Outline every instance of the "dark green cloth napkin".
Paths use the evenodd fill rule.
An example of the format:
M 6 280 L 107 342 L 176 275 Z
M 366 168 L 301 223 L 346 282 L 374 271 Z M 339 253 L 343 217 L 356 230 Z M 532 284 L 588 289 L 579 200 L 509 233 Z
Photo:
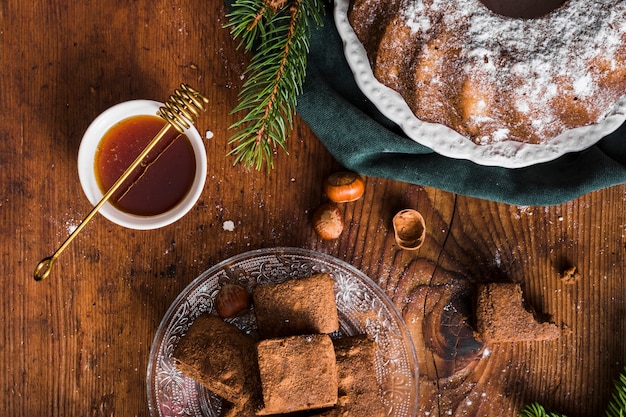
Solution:
M 567 154 L 553 161 L 523 168 L 512 169 L 482 166 L 469 161 L 444 157 L 407 138 L 397 126 L 381 115 L 359 90 L 344 56 L 342 42 L 337 33 L 330 8 L 326 14 L 324 26 L 312 33 L 311 48 L 304 91 L 298 100 L 297 112 L 340 164 L 365 176 L 388 178 L 436 188 L 463 195 L 518 205 L 551 205 L 563 203 L 591 191 L 626 182 L 626 124 L 594 146 L 582 152 Z

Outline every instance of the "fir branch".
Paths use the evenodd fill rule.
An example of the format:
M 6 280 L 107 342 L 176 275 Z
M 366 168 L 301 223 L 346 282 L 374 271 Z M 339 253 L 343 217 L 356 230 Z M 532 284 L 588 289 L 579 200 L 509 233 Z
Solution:
M 251 60 L 243 75 L 247 77 L 238 96 L 239 102 L 231 113 L 243 113 L 242 118 L 229 127 L 235 131 L 228 142 L 234 146 L 229 155 L 235 155 L 235 164 L 240 162 L 249 167 L 260 169 L 265 163 L 269 171 L 273 166 L 273 151 L 280 147 L 287 153 L 286 140 L 293 126 L 293 119 L 298 97 L 301 93 L 305 78 L 311 25 L 321 26 L 323 7 L 320 0 L 287 0 L 276 9 L 264 0 L 235 0 L 232 12 L 228 14 L 230 21 L 227 25 L 231 30 L 233 37 L 240 40 L 238 47 L 253 53 Z

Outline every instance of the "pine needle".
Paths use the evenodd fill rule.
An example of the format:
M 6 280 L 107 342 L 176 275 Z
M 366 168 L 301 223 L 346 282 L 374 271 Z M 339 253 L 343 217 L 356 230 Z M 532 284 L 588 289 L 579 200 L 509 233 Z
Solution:
M 607 417 L 626 417 L 626 366 L 624 371 L 614 383 L 614 390 L 612 395 L 612 399 L 609 404 L 606 413 Z
M 522 417 L 565 417 L 564 415 L 551 412 L 547 411 L 545 408 L 537 403 L 532 403 L 534 404 L 526 405 L 519 415 Z
M 228 16 L 230 20 L 226 27 L 230 27 L 232 36 L 239 41 L 238 48 L 242 48 L 247 52 L 252 52 L 252 58 L 244 73 L 246 79 L 238 96 L 238 103 L 231 113 L 242 114 L 241 118 L 229 127 L 235 131 L 228 141 L 234 147 L 228 154 L 235 156 L 234 164 L 241 163 L 248 167 L 259 170 L 265 165 L 268 171 L 272 168 L 274 151 L 279 148 L 287 152 L 286 141 L 293 127 L 293 117 L 297 102 L 297 96 L 301 94 L 306 75 L 306 71 L 311 25 L 322 26 L 323 0 L 288 0 L 276 11 L 263 0 L 236 0 Z

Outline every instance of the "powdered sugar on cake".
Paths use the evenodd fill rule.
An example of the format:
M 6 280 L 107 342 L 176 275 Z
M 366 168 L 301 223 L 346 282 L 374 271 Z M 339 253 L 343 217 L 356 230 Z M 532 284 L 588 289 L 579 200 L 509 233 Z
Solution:
M 526 21 L 495 15 L 476 0 L 335 0 L 335 22 L 345 49 L 345 56 L 359 87 L 383 115 L 395 123 L 413 140 L 445 156 L 466 159 L 484 165 L 518 168 L 553 160 L 566 153 L 584 150 L 615 130 L 626 121 L 626 2 L 614 0 L 591 1 L 571 0 L 579 10 L 572 15 L 560 14 L 571 2 L 549 15 Z M 478 9 L 501 23 L 501 28 L 494 31 L 490 21 L 473 20 Z M 518 25 L 510 44 L 500 32 L 511 30 L 511 25 Z M 558 50 L 557 59 L 548 58 L 551 46 Z M 584 36 L 574 41 L 560 39 L 573 34 Z M 545 22 L 550 19 L 557 26 L 548 28 Z M 544 28 L 529 27 L 541 21 Z M 572 49 L 564 51 L 562 45 L 569 45 Z M 588 65 L 579 64 L 587 58 Z
M 382 22 L 368 16 L 371 26 L 362 25 L 356 20 L 368 10 L 375 13 L 382 3 L 376 0 L 353 0 L 354 9 L 351 21 L 372 62 L 374 74 L 382 83 L 399 92 L 420 120 L 445 124 L 481 145 L 508 140 L 533 143 L 548 141 L 566 130 L 599 122 L 626 91 L 626 57 L 625 38 L 626 2 L 618 0 L 602 0 L 596 1 L 570 0 L 556 10 L 542 17 L 531 19 L 511 18 L 496 14 L 483 5 L 479 0 L 394 0 L 389 1 L 390 8 L 398 7 L 380 39 L 366 34 Z

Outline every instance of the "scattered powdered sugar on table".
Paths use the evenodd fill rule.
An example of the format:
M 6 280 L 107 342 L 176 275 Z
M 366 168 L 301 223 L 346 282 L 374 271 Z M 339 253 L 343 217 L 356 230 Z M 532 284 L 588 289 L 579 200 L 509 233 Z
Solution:
M 73 220 L 70 220 L 66 221 L 66 226 L 68 234 L 72 234 L 78 227 L 81 221 L 77 222 L 72 219 Z

